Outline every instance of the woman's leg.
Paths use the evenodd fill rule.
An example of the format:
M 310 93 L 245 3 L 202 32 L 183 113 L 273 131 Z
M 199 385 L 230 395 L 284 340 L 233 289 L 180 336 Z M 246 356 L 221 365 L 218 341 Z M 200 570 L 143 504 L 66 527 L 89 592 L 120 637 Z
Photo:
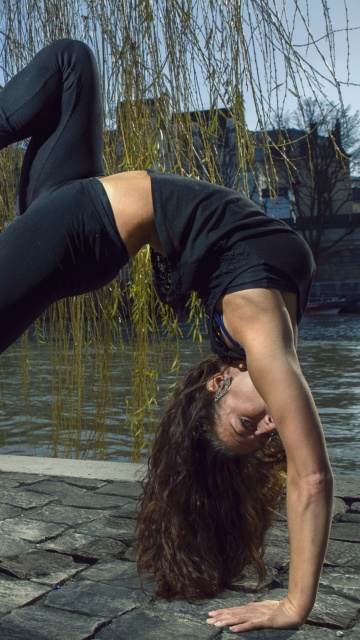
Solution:
M 82 42 L 65 39 L 50 44 L 35 55 L 32 61 L 11 80 L 7 84 L 0 93 L 0 149 L 14 142 L 30 137 L 30 141 L 23 163 L 20 185 L 20 211 L 22 214 L 38 196 L 68 181 L 96 176 L 104 175 L 102 156 L 103 150 L 103 119 L 99 77 L 95 59 L 89 47 Z
M 76 295 L 97 289 L 112 281 L 129 259 L 127 251 L 112 222 L 112 210 L 99 179 L 73 181 L 38 197 L 29 207 L 27 211 L 8 226 L 0 236 L 0 353 L 10 346 L 51 303 L 62 298 Z
M 22 168 L 20 196 L 21 215 L 0 234 L 0 352 L 4 351 L 51 303 L 60 298 L 86 292 L 100 287 L 111 281 L 128 259 L 127 251 L 114 229 L 111 207 L 99 180 L 81 180 L 103 174 L 102 156 L 103 146 L 103 121 L 98 73 L 93 55 L 88 47 L 79 41 L 61 40 L 50 45 L 38 53 L 26 68 L 14 77 L 0 93 L 0 148 L 27 137 L 31 137 Z

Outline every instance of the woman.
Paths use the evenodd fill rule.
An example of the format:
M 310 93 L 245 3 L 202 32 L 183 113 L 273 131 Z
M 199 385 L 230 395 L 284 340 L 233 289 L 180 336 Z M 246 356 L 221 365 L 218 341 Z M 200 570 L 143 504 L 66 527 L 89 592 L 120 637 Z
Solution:
M 210 614 L 209 623 L 224 626 L 230 623 L 235 631 L 269 627 L 294 627 L 304 622 L 314 602 L 330 526 L 332 477 L 319 418 L 296 356 L 297 326 L 306 305 L 313 269 L 311 254 L 302 239 L 281 222 L 267 216 L 241 194 L 205 182 L 147 170 L 104 177 L 102 161 L 102 115 L 98 74 L 93 56 L 86 44 L 65 39 L 45 47 L 0 93 L 0 148 L 27 137 L 31 138 L 23 163 L 20 185 L 20 215 L 0 236 L 0 351 L 6 349 L 50 303 L 61 298 L 91 291 L 111 281 L 126 262 L 148 243 L 152 246 L 155 283 L 161 298 L 179 309 L 191 290 L 196 290 L 208 306 L 211 345 L 218 355 L 198 367 L 177 390 L 166 411 L 154 449 L 139 522 L 139 567 L 154 574 L 162 596 L 182 595 L 190 599 L 211 595 L 233 578 L 248 561 L 255 561 L 262 573 L 261 555 L 264 538 L 283 483 L 282 471 L 276 469 L 276 445 L 261 451 L 276 428 L 287 455 L 287 508 L 290 538 L 290 571 L 288 596 L 281 602 L 264 602 Z M 189 522 L 188 512 L 192 518 L 201 508 L 205 517 Z M 197 553 L 202 544 L 209 557 L 204 568 L 204 554 Z M 169 557 L 176 554 L 176 570 L 172 571 Z M 207 542 L 227 542 L 223 550 Z M 207 580 L 200 578 L 205 567 Z M 159 528 L 168 533 L 159 537 Z

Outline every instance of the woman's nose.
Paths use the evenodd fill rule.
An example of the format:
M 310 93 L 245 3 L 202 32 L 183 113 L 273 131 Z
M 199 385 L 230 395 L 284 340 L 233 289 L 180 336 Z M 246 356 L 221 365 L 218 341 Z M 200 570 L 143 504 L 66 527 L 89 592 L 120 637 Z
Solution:
M 276 427 L 274 422 L 271 416 L 269 415 L 265 415 L 264 417 L 259 423 L 256 430 L 255 434 L 268 434 L 272 433 L 276 431 Z

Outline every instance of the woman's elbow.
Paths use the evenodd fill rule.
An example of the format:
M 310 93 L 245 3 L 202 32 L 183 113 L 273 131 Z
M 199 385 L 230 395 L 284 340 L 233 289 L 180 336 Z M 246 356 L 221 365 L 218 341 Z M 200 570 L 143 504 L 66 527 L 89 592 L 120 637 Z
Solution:
M 330 467 L 322 471 L 317 472 L 304 476 L 298 481 L 300 485 L 302 493 L 306 495 L 308 499 L 316 498 L 322 495 L 333 496 L 333 487 L 334 481 L 332 472 Z

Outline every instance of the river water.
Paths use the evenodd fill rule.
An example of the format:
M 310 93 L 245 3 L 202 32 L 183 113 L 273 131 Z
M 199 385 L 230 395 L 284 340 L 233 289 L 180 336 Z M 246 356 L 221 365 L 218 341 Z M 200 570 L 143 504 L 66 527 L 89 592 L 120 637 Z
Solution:
M 334 473 L 348 475 L 359 475 L 360 468 L 360 315 L 319 315 L 305 316 L 300 327 L 299 355 L 303 370 L 314 395 L 323 424 Z M 20 371 L 23 362 L 20 344 L 15 345 L 1 356 L 0 387 L 0 453 L 18 455 L 59 456 L 75 455 L 72 450 L 60 443 L 54 449 L 54 433 L 52 418 L 53 405 L 52 398 L 53 372 L 50 367 L 48 348 L 45 344 L 40 349 L 30 342 L 29 350 L 36 350 L 36 367 L 29 369 L 28 394 L 25 393 Z M 82 446 L 80 454 L 82 458 L 126 461 L 130 459 L 132 444 L 124 410 L 125 400 L 129 393 L 129 374 L 117 360 L 115 351 L 113 355 L 113 368 L 111 378 L 111 400 L 106 408 L 106 420 L 99 435 L 97 427 L 97 416 L 90 400 L 83 409 Z M 200 349 L 188 338 L 183 338 L 181 342 L 180 361 L 180 372 L 183 373 L 203 355 L 207 355 L 208 350 L 206 342 Z M 166 387 L 166 380 L 159 380 L 160 389 Z M 159 406 L 163 402 L 160 396 Z M 95 382 L 91 379 L 89 385 Z M 161 409 L 155 408 L 155 413 Z

